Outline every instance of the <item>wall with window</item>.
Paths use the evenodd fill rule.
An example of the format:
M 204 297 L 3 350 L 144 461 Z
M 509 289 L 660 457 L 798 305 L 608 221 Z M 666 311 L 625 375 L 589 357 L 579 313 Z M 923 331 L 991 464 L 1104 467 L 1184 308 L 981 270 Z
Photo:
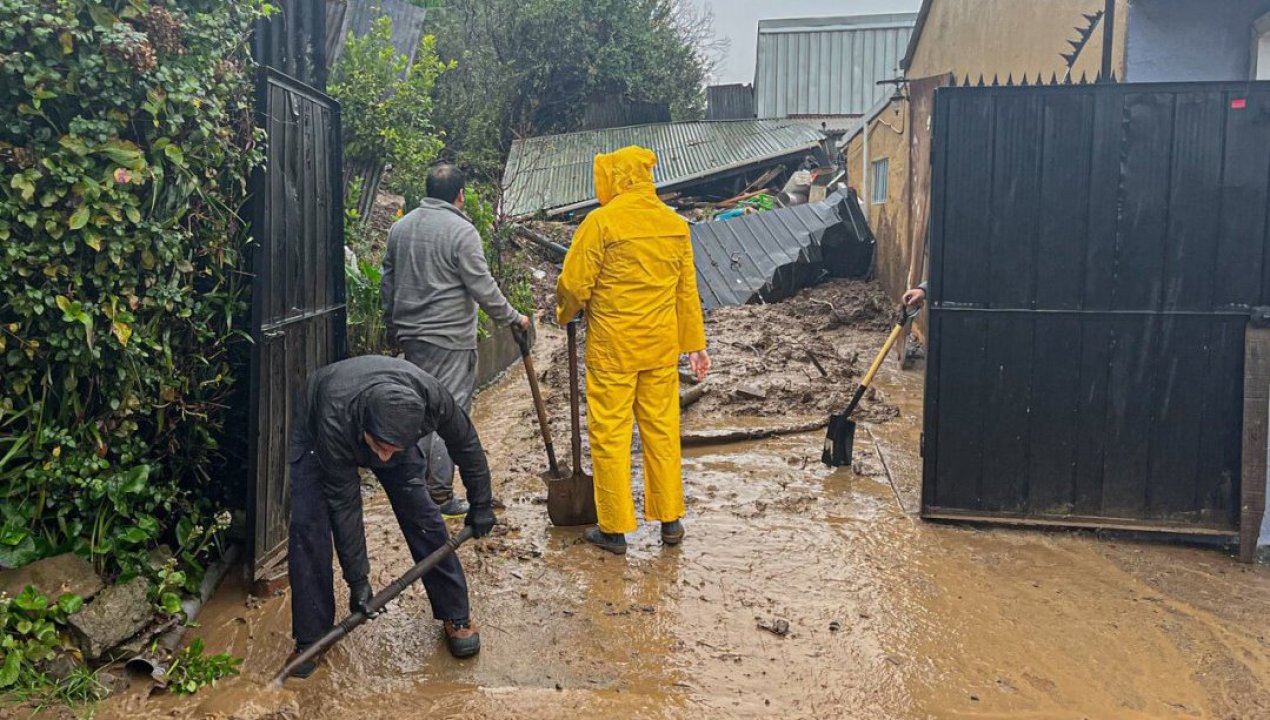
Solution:
M 1257 32 L 1258 21 L 1270 12 L 1270 0 L 1133 0 L 1129 9 L 1127 47 L 1127 80 L 1133 82 L 1211 81 L 1241 81 L 1260 76 L 1270 78 L 1270 73 L 1259 60 L 1262 54 L 1270 55 L 1270 51 L 1262 51 L 1262 37 Z
M 849 185 L 856 190 L 877 241 L 874 274 L 887 293 L 898 299 L 906 289 L 911 251 L 909 239 L 908 127 L 908 102 L 892 102 L 868 126 L 866 130 L 852 136 L 843 152 L 847 168 Z M 864 143 L 865 131 L 868 136 L 868 147 Z

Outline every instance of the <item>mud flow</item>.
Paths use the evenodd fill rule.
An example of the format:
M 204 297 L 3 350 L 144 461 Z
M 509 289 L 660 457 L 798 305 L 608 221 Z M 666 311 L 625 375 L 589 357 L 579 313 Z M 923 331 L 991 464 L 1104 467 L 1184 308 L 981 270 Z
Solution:
M 974 529 L 919 521 L 921 372 L 902 372 L 889 360 L 856 435 L 856 467 L 831 471 L 820 465 L 821 432 L 686 451 L 687 539 L 680 548 L 661 547 L 656 525 L 640 527 L 624 559 L 582 545 L 579 530 L 549 528 L 541 473 L 547 467 L 521 367 L 479 397 L 474 415 L 493 467 L 502 523 L 493 536 L 461 548 L 484 648 L 477 660 L 450 659 L 421 589 L 414 589 L 330 653 L 315 676 L 270 693 L 263 686 L 290 653 L 288 597 L 250 598 L 241 584 L 227 584 L 190 635 L 204 638 L 210 649 L 244 656 L 243 676 L 186 700 L 151 694 L 148 685 L 106 703 L 99 718 L 544 718 L 610 717 L 633 718 L 1270 718 L 1270 574 L 1264 566 L 1243 567 L 1219 550 L 1127 542 L 1081 534 Z M 831 282 L 785 303 L 718 310 L 708 327 L 716 368 L 711 393 L 684 413 L 685 428 L 755 427 L 817 418 L 842 405 L 889 327 L 891 309 L 868 284 Z M 410 566 L 409 557 L 383 493 L 373 488 L 365 498 L 374 583 L 380 587 Z M 569 447 L 563 332 L 544 327 L 535 352 L 559 449 Z M 767 396 L 737 395 L 741 384 L 762 386 Z M 824 375 L 805 356 L 816 355 Z

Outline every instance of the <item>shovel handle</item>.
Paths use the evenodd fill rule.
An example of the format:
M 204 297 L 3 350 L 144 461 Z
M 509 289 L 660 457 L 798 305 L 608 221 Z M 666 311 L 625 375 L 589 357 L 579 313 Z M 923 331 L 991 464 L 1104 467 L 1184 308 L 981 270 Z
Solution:
M 566 327 L 567 335 L 570 386 L 571 432 L 571 446 L 573 467 L 575 475 L 580 471 L 581 467 L 580 404 L 579 371 L 577 333 L 577 320 L 568 323 Z
M 849 405 L 843 414 L 844 418 L 851 415 L 861 400 L 864 393 L 871 384 L 882 365 L 885 358 L 898 340 L 904 329 L 912 319 L 916 317 L 917 311 L 910 312 L 902 307 L 899 319 L 891 331 L 884 345 L 875 358 L 856 390 Z
M 548 420 L 537 376 L 531 355 L 528 334 L 518 326 L 512 326 L 512 333 L 521 350 L 521 354 L 532 396 L 540 428 L 548 459 L 551 476 L 559 479 L 560 475 L 558 463 L 556 458 Z

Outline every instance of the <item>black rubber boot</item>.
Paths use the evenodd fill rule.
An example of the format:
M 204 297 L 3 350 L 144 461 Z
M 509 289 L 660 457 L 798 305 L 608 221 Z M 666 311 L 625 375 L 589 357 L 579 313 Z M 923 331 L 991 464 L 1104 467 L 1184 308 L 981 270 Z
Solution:
M 317 660 L 311 660 L 302 664 L 292 673 L 290 677 L 303 680 L 308 678 L 316 672 L 318 665 Z M 297 645 L 295 650 L 287 662 L 289 662 L 307 649 L 307 646 L 301 646 Z
M 624 555 L 627 550 L 627 544 L 624 534 L 616 533 L 607 533 L 602 531 L 597 527 L 593 527 L 585 531 L 584 538 L 587 542 L 597 546 L 604 550 L 615 554 Z
M 460 619 L 444 621 L 444 629 L 448 648 L 453 657 L 460 659 L 467 658 L 477 655 L 480 651 L 480 638 L 479 633 L 475 626 L 471 623 L 469 617 Z
M 677 520 L 672 522 L 663 522 L 661 525 L 661 535 L 662 541 L 665 545 L 672 546 L 680 544 L 683 540 L 685 536 L 685 530 L 681 521 Z

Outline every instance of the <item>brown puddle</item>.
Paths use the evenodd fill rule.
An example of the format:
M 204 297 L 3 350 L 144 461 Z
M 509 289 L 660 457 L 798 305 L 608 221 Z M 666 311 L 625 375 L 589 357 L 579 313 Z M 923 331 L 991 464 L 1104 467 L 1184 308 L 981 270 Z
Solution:
M 474 416 L 490 454 L 506 527 L 461 549 L 484 646 L 481 657 L 461 663 L 448 657 L 421 591 L 414 590 L 332 652 L 317 675 L 273 694 L 262 688 L 290 650 L 288 605 L 284 596 L 249 604 L 241 584 L 225 587 L 199 620 L 210 650 L 243 655 L 245 676 L 189 699 L 121 697 L 106 702 L 99 718 L 414 718 L 426 715 L 480 718 L 679 717 L 909 718 L 1270 718 L 1269 571 L 1239 565 L 1216 550 L 1099 540 L 1092 535 L 973 529 L 922 523 L 913 517 L 920 497 L 920 374 L 887 370 L 880 386 L 885 402 L 900 408 L 900 416 L 857 435 L 857 469 L 831 472 L 819 464 L 820 433 L 686 452 L 687 539 L 681 548 L 661 548 L 655 525 L 639 529 L 624 560 L 581 545 L 579 531 L 548 528 L 539 474 L 545 466 L 521 368 L 515 366 L 504 381 L 480 396 Z M 383 584 L 408 567 L 408 556 L 383 496 L 377 492 L 366 501 L 375 584 Z M 559 333 L 544 330 L 538 355 L 544 366 L 561 344 Z M 550 408 L 557 428 L 568 427 L 557 387 Z M 556 433 L 558 453 L 567 455 L 568 436 Z

